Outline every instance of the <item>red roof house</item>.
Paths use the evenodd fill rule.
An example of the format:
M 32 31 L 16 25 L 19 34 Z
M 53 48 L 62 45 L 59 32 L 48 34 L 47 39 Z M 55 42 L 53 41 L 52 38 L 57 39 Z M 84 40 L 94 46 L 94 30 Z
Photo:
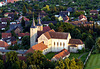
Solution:
M 51 60 L 52 61 L 56 61 L 60 59 L 60 58 L 64 59 L 65 57 L 69 57 L 70 53 L 70 52 L 67 51 L 69 50 L 63 49 L 60 53 L 56 54 Z
M 79 16 L 79 21 L 86 20 L 87 20 L 87 17 L 82 14 L 82 15 Z
M 12 36 L 11 33 L 2 33 L 2 38 L 10 38 Z
M 43 27 L 43 31 L 45 31 L 45 32 L 50 30 L 52 29 L 48 26 L 44 26 L 46 27 Z

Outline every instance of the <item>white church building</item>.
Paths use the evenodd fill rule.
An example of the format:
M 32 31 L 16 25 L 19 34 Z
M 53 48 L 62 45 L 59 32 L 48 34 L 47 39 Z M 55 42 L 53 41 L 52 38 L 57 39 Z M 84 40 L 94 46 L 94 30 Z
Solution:
M 53 29 L 45 32 L 43 30 L 43 25 L 42 25 L 40 20 L 40 16 L 39 14 L 38 23 L 39 24 L 35 25 L 35 21 L 33 16 L 33 23 L 30 29 L 30 42 L 31 48 L 26 52 L 28 53 L 32 52 L 32 54 L 34 50 L 40 50 L 44 53 L 42 54 L 45 54 L 49 52 L 59 52 L 64 49 L 68 50 L 70 52 L 77 52 L 78 49 L 82 50 L 80 49 L 85 48 L 85 44 L 79 39 L 72 39 L 70 33 L 62 32 L 55 32 Z

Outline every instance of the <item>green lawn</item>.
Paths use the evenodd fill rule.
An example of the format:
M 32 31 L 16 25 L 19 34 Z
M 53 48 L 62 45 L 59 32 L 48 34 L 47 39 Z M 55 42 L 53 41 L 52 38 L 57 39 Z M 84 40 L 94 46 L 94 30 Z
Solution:
M 83 54 L 83 53 L 78 54 L 80 53 L 71 53 L 69 57 L 69 59 L 76 58 L 77 58 Z M 89 53 L 87 53 L 83 55 L 80 59 L 84 62 L 88 54 Z
M 80 53 L 70 53 L 69 59 L 76 58 L 80 57 L 79 56 L 83 54 L 83 53 L 78 54 Z
M 88 60 L 87 65 L 86 63 L 85 69 L 100 69 L 100 54 L 92 54 Z
M 58 52 L 51 52 L 45 55 L 48 59 L 52 60 L 50 59 Z

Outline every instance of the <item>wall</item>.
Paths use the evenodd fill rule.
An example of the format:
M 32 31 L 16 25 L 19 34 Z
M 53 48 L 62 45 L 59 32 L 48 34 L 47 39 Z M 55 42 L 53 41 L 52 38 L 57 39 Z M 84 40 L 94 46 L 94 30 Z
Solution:
M 30 45 L 31 47 L 36 44 L 37 32 L 37 28 L 30 28 Z

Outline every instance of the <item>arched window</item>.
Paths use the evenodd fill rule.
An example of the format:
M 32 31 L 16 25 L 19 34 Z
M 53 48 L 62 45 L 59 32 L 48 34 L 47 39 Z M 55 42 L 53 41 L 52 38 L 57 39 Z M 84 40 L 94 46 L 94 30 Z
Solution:
M 58 41 L 57 43 L 57 47 L 59 45 Z
M 54 41 L 54 45 L 55 47 L 55 43 Z
M 61 41 L 60 43 L 60 47 L 62 45 Z
M 65 43 L 63 43 L 63 46 L 65 46 Z

